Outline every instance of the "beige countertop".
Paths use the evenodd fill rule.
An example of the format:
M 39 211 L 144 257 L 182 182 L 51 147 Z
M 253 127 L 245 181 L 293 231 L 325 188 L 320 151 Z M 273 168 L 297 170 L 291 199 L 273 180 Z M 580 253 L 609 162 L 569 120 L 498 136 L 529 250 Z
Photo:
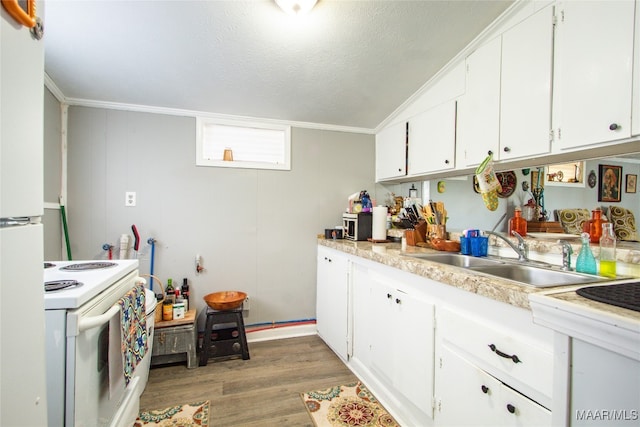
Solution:
M 374 243 L 362 241 L 356 242 L 342 239 L 334 240 L 318 238 L 318 244 L 349 254 L 353 255 L 430 279 L 470 292 L 519 307 L 530 309 L 529 294 L 554 294 L 562 298 L 579 299 L 579 303 L 591 306 L 594 305 L 600 310 L 618 315 L 636 317 L 640 318 L 640 313 L 588 300 L 577 295 L 573 292 L 577 287 L 564 287 L 538 288 L 499 278 L 485 275 L 461 268 L 411 257 L 405 255 L 415 253 L 438 253 L 434 250 L 418 247 L 409 246 L 403 251 L 400 243 Z M 546 242 L 546 250 L 556 250 L 557 242 Z M 569 296 L 557 292 L 566 289 Z M 608 284 L 616 283 L 624 281 L 615 281 Z M 537 247 L 544 244 L 542 240 Z M 490 240 L 490 244 L 498 243 Z

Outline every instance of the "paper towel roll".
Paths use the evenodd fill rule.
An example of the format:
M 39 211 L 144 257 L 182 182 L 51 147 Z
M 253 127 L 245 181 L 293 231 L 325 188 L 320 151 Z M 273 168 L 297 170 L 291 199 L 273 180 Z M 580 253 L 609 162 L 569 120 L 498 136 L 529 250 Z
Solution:
M 383 241 L 387 239 L 386 221 L 387 217 L 387 206 L 377 206 L 373 207 L 372 228 L 372 240 L 377 241 Z

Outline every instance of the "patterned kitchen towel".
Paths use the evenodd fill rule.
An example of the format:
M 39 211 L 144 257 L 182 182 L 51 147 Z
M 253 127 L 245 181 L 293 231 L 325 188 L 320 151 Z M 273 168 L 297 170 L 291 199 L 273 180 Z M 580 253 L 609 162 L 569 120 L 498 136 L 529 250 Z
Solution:
M 128 292 L 119 302 L 121 309 L 122 349 L 125 383 L 128 385 L 135 368 L 146 354 L 148 346 L 145 305 L 145 291 L 143 285 L 136 285 L 133 289 Z

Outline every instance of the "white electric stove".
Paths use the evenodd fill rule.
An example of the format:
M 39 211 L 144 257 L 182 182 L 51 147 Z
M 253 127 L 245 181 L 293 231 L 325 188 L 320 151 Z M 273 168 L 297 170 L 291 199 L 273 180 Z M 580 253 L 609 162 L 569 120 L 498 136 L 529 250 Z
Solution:
M 116 352 L 121 343 L 113 336 L 120 326 L 120 307 L 118 301 L 139 283 L 145 283 L 138 275 L 138 260 L 87 260 L 83 261 L 55 261 L 45 262 L 43 276 L 45 289 L 44 298 L 46 328 L 48 415 L 48 424 L 68 427 L 83 426 L 108 426 L 132 425 L 138 412 L 139 402 L 138 378 L 133 378 L 126 386 L 122 369 L 121 353 Z
M 45 262 L 44 267 L 45 299 L 45 309 L 72 309 L 80 307 L 87 302 L 107 289 L 115 282 L 138 268 L 138 260 L 84 260 L 82 261 L 53 261 Z M 47 287 L 58 290 L 47 291 Z M 55 285 L 50 282 L 57 282 Z

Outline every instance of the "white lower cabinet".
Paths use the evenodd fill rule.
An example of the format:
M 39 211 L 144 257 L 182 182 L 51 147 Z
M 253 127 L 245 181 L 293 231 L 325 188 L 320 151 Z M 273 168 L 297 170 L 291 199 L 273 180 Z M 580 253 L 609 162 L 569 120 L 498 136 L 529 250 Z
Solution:
M 348 257 L 340 252 L 318 245 L 317 266 L 316 324 L 319 335 L 343 360 L 347 361 L 348 337 L 348 319 L 349 265 Z
M 548 426 L 552 423 L 550 409 L 553 398 L 553 331 L 533 323 L 530 311 L 484 297 L 379 263 L 319 246 L 318 264 L 317 326 L 319 335 L 346 363 L 402 426 Z
M 435 425 L 440 426 L 551 426 L 551 412 L 542 406 L 513 390 L 466 359 L 448 346 L 444 345 L 441 350 L 436 373 L 436 380 L 438 392 L 436 404 Z

